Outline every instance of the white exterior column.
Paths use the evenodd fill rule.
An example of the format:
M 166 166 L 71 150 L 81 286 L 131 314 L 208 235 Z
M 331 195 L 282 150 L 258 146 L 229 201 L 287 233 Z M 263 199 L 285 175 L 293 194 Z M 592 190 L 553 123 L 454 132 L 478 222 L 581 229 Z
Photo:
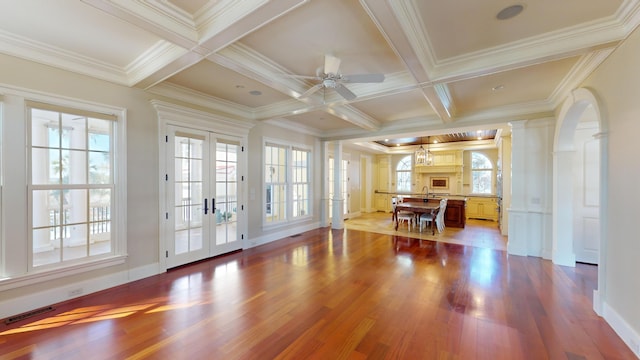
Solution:
M 332 219 L 331 221 L 333 229 L 344 229 L 343 211 L 344 201 L 342 197 L 342 191 L 341 187 L 342 183 L 342 173 L 341 169 L 342 159 L 342 145 L 341 141 L 335 141 L 333 144 L 333 153 L 334 165 L 333 178 L 334 188 L 333 186 L 334 191 L 332 201 Z

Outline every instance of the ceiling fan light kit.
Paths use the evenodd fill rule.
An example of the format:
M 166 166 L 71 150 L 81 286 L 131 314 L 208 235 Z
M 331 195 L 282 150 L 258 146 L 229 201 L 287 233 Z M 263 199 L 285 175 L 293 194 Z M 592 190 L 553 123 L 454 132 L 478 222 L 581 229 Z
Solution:
M 325 55 L 324 65 L 322 69 L 323 73 L 318 74 L 314 77 L 310 76 L 295 76 L 302 78 L 309 78 L 313 80 L 319 81 L 319 83 L 313 86 L 299 96 L 299 99 L 307 98 L 321 89 L 333 89 L 346 100 L 350 101 L 356 99 L 357 95 L 343 85 L 346 83 L 379 83 L 383 82 L 385 78 L 384 74 L 364 74 L 344 75 L 339 72 L 339 68 L 341 60 L 333 55 Z

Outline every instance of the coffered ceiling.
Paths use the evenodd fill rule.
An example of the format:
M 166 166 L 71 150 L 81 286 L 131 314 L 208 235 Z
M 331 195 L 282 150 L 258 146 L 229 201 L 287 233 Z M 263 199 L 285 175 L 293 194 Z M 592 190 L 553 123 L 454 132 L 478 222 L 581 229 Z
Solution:
M 19 0 L 0 0 L 0 52 L 215 109 L 231 118 L 248 118 L 297 129 L 323 138 L 359 141 L 407 138 L 505 127 L 508 121 L 552 114 L 553 109 L 636 27 L 640 18 L 640 0 L 538 0 L 534 1 L 478 0 L 433 1 L 425 0 Z M 320 89 L 308 97 L 299 97 L 321 81 L 310 78 L 322 73 L 326 54 L 340 59 L 339 74 L 384 74 L 384 82 L 343 84 L 357 97 L 348 101 L 333 88 Z M 499 21 L 496 14 L 511 5 L 522 5 L 522 13 L 512 18 Z

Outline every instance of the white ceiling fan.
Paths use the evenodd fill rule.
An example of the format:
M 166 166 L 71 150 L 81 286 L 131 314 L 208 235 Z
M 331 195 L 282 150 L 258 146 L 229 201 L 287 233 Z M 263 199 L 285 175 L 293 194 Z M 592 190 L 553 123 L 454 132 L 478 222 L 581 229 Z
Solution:
M 319 82 L 299 96 L 299 99 L 304 99 L 321 89 L 333 89 L 344 98 L 347 100 L 354 100 L 357 96 L 343 84 L 345 83 L 378 83 L 383 82 L 385 78 L 384 74 L 364 74 L 344 75 L 339 73 L 340 59 L 331 55 L 325 55 L 324 67 L 318 68 L 316 76 L 296 76 L 294 77 L 314 80 Z

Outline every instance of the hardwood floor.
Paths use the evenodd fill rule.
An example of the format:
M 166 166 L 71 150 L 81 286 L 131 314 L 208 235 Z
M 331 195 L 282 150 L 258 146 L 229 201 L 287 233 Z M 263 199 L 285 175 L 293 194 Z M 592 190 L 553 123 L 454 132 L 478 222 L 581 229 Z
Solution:
M 579 264 L 576 268 L 561 267 L 539 258 L 508 256 L 503 250 L 419 239 L 401 235 L 323 228 L 280 240 L 269 244 L 179 268 L 160 275 L 56 305 L 54 311 L 11 325 L 0 325 L 0 359 L 337 359 L 636 359 L 633 354 L 606 323 L 592 311 L 591 296 L 596 283 L 597 267 Z M 468 236 L 488 239 L 485 244 L 503 239 L 494 227 L 470 226 Z

